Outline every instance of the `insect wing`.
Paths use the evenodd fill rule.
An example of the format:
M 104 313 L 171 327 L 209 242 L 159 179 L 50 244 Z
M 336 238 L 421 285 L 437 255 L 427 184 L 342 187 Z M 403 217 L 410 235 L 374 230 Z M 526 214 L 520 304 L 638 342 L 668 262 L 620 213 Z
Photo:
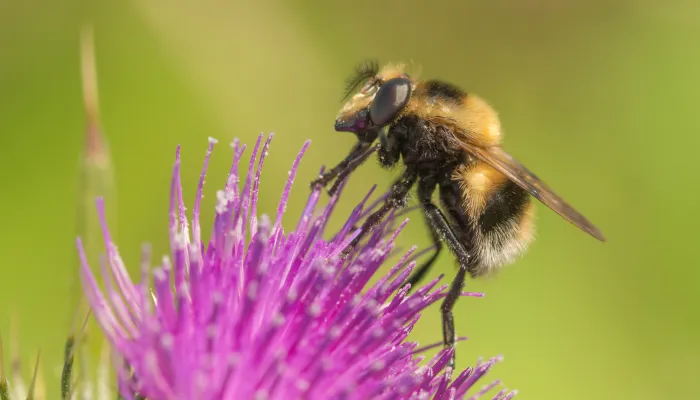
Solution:
M 500 147 L 481 148 L 459 140 L 460 146 L 466 151 L 496 169 L 551 209 L 580 229 L 601 241 L 606 240 L 602 232 L 558 195 L 543 182 L 538 177 Z

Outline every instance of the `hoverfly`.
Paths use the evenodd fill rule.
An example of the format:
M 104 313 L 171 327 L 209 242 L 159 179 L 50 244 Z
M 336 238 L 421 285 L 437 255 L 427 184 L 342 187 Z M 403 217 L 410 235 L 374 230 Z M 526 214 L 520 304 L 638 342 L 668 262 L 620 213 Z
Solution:
M 452 347 L 456 341 L 452 309 L 459 296 L 467 273 L 476 279 L 512 262 L 526 250 L 533 237 L 533 196 L 582 230 L 600 241 L 605 241 L 603 233 L 501 147 L 502 136 L 501 125 L 496 112 L 486 101 L 451 84 L 437 80 L 418 81 L 407 74 L 404 65 L 388 65 L 379 70 L 377 63 L 365 63 L 348 82 L 347 99 L 360 84 L 362 88 L 344 104 L 335 120 L 335 130 L 353 132 L 359 139 L 347 157 L 311 184 L 325 186 L 337 178 L 329 193 L 333 193 L 342 181 L 372 153 L 377 151 L 380 165 L 389 169 L 401 161 L 404 173 L 393 183 L 390 193 L 381 207 L 364 221 L 361 233 L 350 246 L 351 249 L 392 210 L 406 205 L 408 193 L 414 186 L 435 246 L 434 254 L 416 270 L 407 282 L 414 286 L 432 266 L 441 250 L 443 241 L 456 257 L 460 267 L 442 304 L 444 345 Z M 439 191 L 441 210 L 432 200 L 435 189 Z M 378 138 L 379 144 L 372 146 Z

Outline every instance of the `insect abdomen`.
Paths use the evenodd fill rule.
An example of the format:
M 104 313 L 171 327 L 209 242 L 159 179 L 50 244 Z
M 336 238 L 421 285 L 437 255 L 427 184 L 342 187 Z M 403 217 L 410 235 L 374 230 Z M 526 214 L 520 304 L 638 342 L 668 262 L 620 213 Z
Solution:
M 470 226 L 469 240 L 474 259 L 473 275 L 483 275 L 494 271 L 500 267 L 514 262 L 527 248 L 533 239 L 534 231 L 533 217 L 534 213 L 534 206 L 528 193 L 487 164 L 477 161 L 456 170 L 452 178 L 459 185 L 462 198 L 462 207 Z

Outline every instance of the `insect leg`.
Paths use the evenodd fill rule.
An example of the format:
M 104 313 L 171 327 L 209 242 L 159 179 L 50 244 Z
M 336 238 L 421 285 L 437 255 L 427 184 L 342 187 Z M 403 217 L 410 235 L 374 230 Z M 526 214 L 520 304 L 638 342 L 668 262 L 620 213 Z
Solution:
M 452 310 L 457 300 L 459 299 L 467 272 L 470 267 L 470 257 L 464 245 L 458 239 L 453 229 L 439 208 L 432 203 L 431 196 L 435 186 L 434 181 L 421 181 L 418 190 L 419 201 L 420 201 L 429 226 L 432 232 L 443 240 L 451 251 L 455 254 L 460 264 L 460 268 L 450 286 L 447 295 L 443 301 L 441 308 L 443 320 L 443 342 L 446 347 L 454 347 L 455 339 L 455 334 L 454 319 Z M 449 366 L 454 367 L 456 356 L 453 353 Z
M 416 269 L 403 285 L 410 284 L 411 286 L 409 292 L 413 290 L 416 286 L 424 277 L 434 264 L 438 257 L 442 249 L 442 243 L 439 236 L 435 230 L 431 228 L 430 230 L 431 236 L 435 249 L 430 258 Z
M 328 191 L 328 195 L 333 196 L 348 176 L 372 154 L 379 148 L 379 144 L 369 148 L 357 157 L 351 160 L 341 172 L 331 188 Z
M 367 234 L 371 233 L 386 215 L 392 210 L 401 208 L 405 206 L 407 202 L 407 197 L 408 193 L 417 180 L 417 172 L 413 168 L 408 168 L 404 173 L 401 178 L 394 182 L 390 190 L 390 193 L 381 208 L 370 215 L 364 221 L 360 232 L 345 250 L 343 254 L 346 256 Z
M 319 185 L 324 187 L 356 160 L 361 158 L 370 147 L 372 143 L 358 140 L 351 150 L 347 157 L 334 167 L 323 174 L 316 180 L 312 181 L 311 186 L 312 188 Z

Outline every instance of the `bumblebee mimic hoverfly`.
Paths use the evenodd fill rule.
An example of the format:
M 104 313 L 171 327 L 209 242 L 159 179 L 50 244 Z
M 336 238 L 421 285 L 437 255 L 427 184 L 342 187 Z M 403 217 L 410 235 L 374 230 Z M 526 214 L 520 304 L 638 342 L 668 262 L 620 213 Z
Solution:
M 311 184 L 325 186 L 336 179 L 329 192 L 333 193 L 344 179 L 376 150 L 381 166 L 388 168 L 401 163 L 404 172 L 393 185 L 383 205 L 364 221 L 361 233 L 349 247 L 354 246 L 392 210 L 406 205 L 408 192 L 416 185 L 418 199 L 435 245 L 434 254 L 416 270 L 407 282 L 413 287 L 433 265 L 444 243 L 456 257 L 460 266 L 442 306 L 443 320 L 443 338 L 446 346 L 454 346 L 455 336 L 452 309 L 460 293 L 467 273 L 476 278 L 486 275 L 513 261 L 525 251 L 533 238 L 533 196 L 582 230 L 600 241 L 605 241 L 602 232 L 554 192 L 536 176 L 501 148 L 502 135 L 500 121 L 494 109 L 484 100 L 449 83 L 437 80 L 420 81 L 406 74 L 404 65 L 388 65 L 380 69 L 376 63 L 364 63 L 348 82 L 347 100 L 335 120 L 335 130 L 353 132 L 359 139 L 347 157 Z M 433 203 L 432 196 L 437 188 L 442 209 Z M 359 92 L 350 96 L 355 89 L 361 86 Z

